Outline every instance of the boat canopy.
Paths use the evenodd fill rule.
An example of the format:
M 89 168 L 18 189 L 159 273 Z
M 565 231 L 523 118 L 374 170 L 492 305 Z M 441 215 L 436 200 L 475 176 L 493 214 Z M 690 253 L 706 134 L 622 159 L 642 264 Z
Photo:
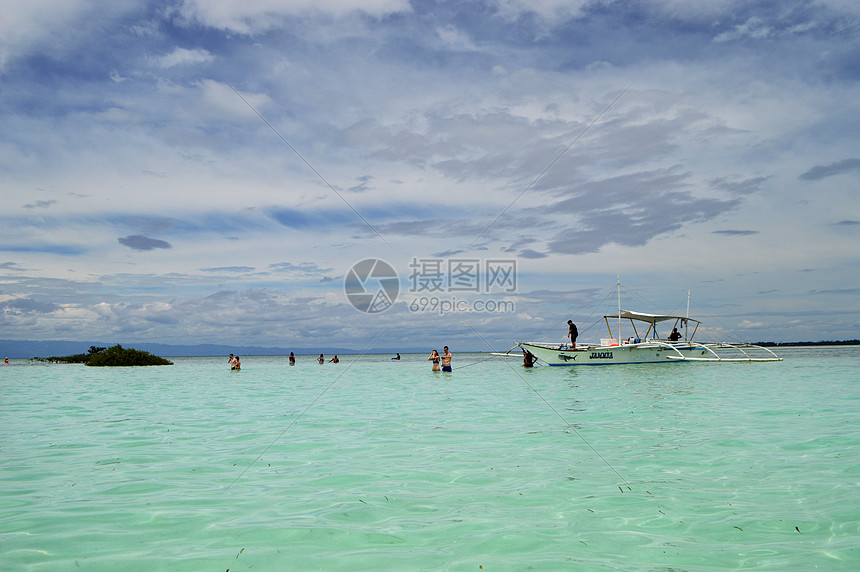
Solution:
M 620 318 L 625 319 L 636 320 L 652 324 L 670 320 L 680 320 L 698 324 L 702 322 L 684 316 L 664 315 L 660 315 L 622 310 L 620 314 L 608 315 L 603 317 L 607 319 L 616 319 Z
M 684 316 L 651 314 L 639 312 L 621 310 L 618 314 L 604 316 L 607 328 L 612 338 L 612 330 L 610 324 L 610 319 L 618 319 L 620 329 L 620 319 L 628 319 L 633 327 L 637 337 L 647 338 L 652 335 L 656 337 L 657 322 L 674 321 L 674 327 L 693 325 L 693 333 L 689 335 L 685 331 L 685 338 L 690 341 L 695 334 L 701 322 Z M 647 331 L 641 335 L 636 326 L 636 321 L 648 324 Z

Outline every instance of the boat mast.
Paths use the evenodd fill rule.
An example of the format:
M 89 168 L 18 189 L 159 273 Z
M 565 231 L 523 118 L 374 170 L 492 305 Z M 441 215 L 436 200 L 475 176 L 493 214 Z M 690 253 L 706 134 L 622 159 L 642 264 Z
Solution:
M 688 291 L 687 304 L 685 318 L 685 341 L 689 341 L 688 332 L 689 312 L 691 291 L 689 289 Z
M 621 343 L 621 303 L 620 280 L 620 273 L 617 277 L 617 286 L 618 308 L 618 328 L 617 332 L 618 338 L 618 344 L 620 347 Z

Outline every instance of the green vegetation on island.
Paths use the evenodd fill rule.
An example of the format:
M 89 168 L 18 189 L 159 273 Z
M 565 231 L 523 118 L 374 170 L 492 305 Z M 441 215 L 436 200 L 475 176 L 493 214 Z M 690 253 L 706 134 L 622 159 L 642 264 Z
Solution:
M 118 344 L 109 348 L 91 346 L 86 354 L 76 354 L 62 357 L 36 358 L 40 361 L 67 363 L 82 363 L 88 366 L 137 366 L 172 365 L 172 362 L 148 352 L 123 347 Z

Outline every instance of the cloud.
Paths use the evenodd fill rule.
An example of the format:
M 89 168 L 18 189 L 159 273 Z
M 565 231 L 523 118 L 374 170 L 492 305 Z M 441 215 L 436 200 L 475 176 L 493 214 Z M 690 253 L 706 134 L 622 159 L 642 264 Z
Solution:
M 710 181 L 712 188 L 727 192 L 738 196 L 749 195 L 760 192 L 764 183 L 770 178 L 768 177 L 753 177 L 742 179 L 731 179 L 724 177 Z
M 437 28 L 436 32 L 442 45 L 446 49 L 457 51 L 475 51 L 477 48 L 468 35 L 461 30 L 452 25 Z
M 287 3 L 276 0 L 246 0 L 242 2 L 226 2 L 219 0 L 184 0 L 176 10 L 186 20 L 217 28 L 243 34 L 255 34 L 283 26 L 286 17 L 316 14 L 337 17 L 342 17 L 355 13 L 363 13 L 376 18 L 410 10 L 409 0 L 293 0 Z
M 285 273 L 305 275 L 312 275 L 323 274 L 329 272 L 334 269 L 330 268 L 321 267 L 314 263 L 307 262 L 299 264 L 295 264 L 290 262 L 281 262 L 270 264 L 269 267 L 272 271 Z
M 435 253 L 434 252 L 432 256 L 435 258 L 448 258 L 466 252 L 462 249 L 456 249 L 454 250 L 448 250 Z
M 813 167 L 800 175 L 798 179 L 809 181 L 816 181 L 843 174 L 856 173 L 860 173 L 860 158 L 850 158 L 825 165 L 821 165 Z
M 71 0 L 67 2 L 57 3 L 50 0 L 9 0 L 3 3 L 3 17 L 0 21 L 0 75 L 13 59 L 30 50 L 35 46 L 62 32 L 71 24 L 76 24 L 92 9 L 94 2 L 87 0 Z
M 718 35 L 713 39 L 717 43 L 721 43 L 744 39 L 760 40 L 770 37 L 774 32 L 772 28 L 764 23 L 759 17 L 752 17 L 742 24 L 737 25 L 731 30 Z
M 201 267 L 201 271 L 205 272 L 220 273 L 231 273 L 242 274 L 255 271 L 255 267 L 243 266 L 226 266 L 224 267 L 202 268 Z
M 126 246 L 135 250 L 146 251 L 156 249 L 168 249 L 172 247 L 168 242 L 161 240 L 155 239 L 142 235 L 130 235 L 130 236 L 118 238 L 118 242 Z
M 840 288 L 838 289 L 825 289 L 811 290 L 809 294 L 822 295 L 842 295 L 857 296 L 860 292 L 860 288 Z
M 60 307 L 51 302 L 45 302 L 29 298 L 18 298 L 0 303 L 0 309 L 4 312 L 8 312 L 24 314 L 48 314 L 57 310 Z
M 754 235 L 759 233 L 759 231 L 749 230 L 741 230 L 728 229 L 724 230 L 717 230 L 712 232 L 712 234 L 718 234 L 732 236 L 745 236 Z
M 52 199 L 50 200 L 39 200 L 34 202 L 23 205 L 23 208 L 31 209 L 38 208 L 47 208 L 57 203 L 58 202 Z
M 709 220 L 738 206 L 740 199 L 699 197 L 688 189 L 691 174 L 676 167 L 635 173 L 610 178 L 581 185 L 567 198 L 549 205 L 545 210 L 554 215 L 566 214 L 577 219 L 575 224 L 568 223 L 548 244 L 551 252 L 571 254 L 593 252 L 610 243 L 632 246 L 644 245 L 653 238 L 678 230 L 685 225 Z
M 534 259 L 547 258 L 548 254 L 535 251 L 531 249 L 524 249 L 518 252 L 518 256 L 522 258 L 529 259 Z
M 211 53 L 204 49 L 195 49 L 191 50 L 178 47 L 169 54 L 155 59 L 156 64 L 160 67 L 165 68 L 170 68 L 181 65 L 193 65 L 203 63 L 208 63 L 213 61 L 214 57 Z
M 361 193 L 367 191 L 369 183 L 372 181 L 373 177 L 369 175 L 365 175 L 357 178 L 358 184 L 352 186 L 347 189 L 350 192 L 357 193 Z
M 34 253 L 40 253 L 73 256 L 81 255 L 87 253 L 88 249 L 80 246 L 65 244 L 32 243 L 24 244 L 4 244 L 0 243 L 0 251 Z

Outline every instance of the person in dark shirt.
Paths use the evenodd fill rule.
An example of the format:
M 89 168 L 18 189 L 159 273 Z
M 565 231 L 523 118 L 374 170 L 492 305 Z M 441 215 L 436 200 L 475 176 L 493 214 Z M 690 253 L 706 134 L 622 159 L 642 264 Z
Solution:
M 569 330 L 568 336 L 571 338 L 571 349 L 576 349 L 576 340 L 578 336 L 578 331 L 576 325 L 571 321 L 573 320 L 568 320 Z

